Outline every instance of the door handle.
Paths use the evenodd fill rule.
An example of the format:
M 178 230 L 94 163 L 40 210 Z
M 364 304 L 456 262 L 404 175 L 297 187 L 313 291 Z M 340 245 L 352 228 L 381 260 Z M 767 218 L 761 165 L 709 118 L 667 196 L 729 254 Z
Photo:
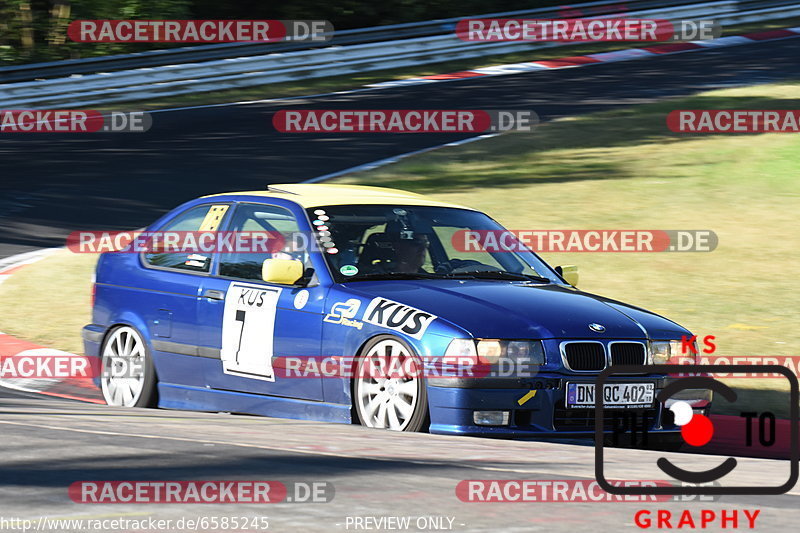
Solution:
M 203 297 L 214 300 L 223 300 L 225 295 L 223 291 L 209 289 L 203 293 Z

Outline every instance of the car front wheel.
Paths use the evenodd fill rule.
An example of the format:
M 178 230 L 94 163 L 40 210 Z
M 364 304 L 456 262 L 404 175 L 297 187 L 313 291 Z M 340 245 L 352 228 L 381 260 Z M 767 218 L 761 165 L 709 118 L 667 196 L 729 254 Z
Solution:
M 413 432 L 425 430 L 428 419 L 428 407 L 426 387 L 421 375 L 419 359 L 409 345 L 396 337 L 382 336 L 369 341 L 362 351 L 357 364 L 353 390 L 355 410 L 361 424 L 368 427 Z

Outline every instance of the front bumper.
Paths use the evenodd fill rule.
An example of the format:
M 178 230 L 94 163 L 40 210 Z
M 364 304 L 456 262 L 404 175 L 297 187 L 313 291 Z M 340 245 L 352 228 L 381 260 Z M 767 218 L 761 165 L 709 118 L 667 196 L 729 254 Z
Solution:
M 565 406 L 566 382 L 593 383 L 596 376 L 570 376 L 554 374 L 545 375 L 539 374 L 535 382 L 522 384 L 516 388 L 489 388 L 442 386 L 429 385 L 427 390 L 431 419 L 430 432 L 440 434 L 469 435 L 526 438 L 550 436 L 594 436 L 595 410 L 570 408 Z M 648 408 L 624 409 L 606 409 L 606 416 L 611 417 L 624 412 L 646 417 L 648 433 L 674 433 L 681 429 L 672 423 L 671 413 L 656 401 Z M 496 426 L 475 425 L 473 417 L 475 411 L 506 411 L 510 412 L 508 425 Z M 654 383 L 656 396 L 665 385 L 667 377 L 663 376 L 621 376 L 609 381 L 615 383 L 621 382 Z M 611 423 L 605 433 L 612 433 Z M 533 388 L 538 385 L 551 388 Z

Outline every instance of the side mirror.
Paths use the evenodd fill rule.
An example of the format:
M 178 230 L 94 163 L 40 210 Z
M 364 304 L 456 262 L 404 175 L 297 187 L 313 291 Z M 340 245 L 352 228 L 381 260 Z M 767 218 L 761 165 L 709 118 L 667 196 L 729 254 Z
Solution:
M 290 259 L 265 259 L 262 265 L 262 279 L 266 282 L 287 285 L 291 285 L 296 283 L 304 276 L 304 266 L 301 260 Z
M 558 274 L 568 283 L 573 286 L 577 287 L 579 279 L 578 267 L 574 265 L 566 265 L 562 266 L 557 266 L 555 269 Z

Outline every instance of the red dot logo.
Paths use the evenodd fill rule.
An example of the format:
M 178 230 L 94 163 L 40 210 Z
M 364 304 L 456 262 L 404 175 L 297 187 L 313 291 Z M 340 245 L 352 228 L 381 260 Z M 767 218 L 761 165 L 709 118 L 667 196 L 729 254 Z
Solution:
M 675 424 L 681 427 L 681 433 L 682 437 L 687 444 L 697 447 L 707 444 L 713 436 L 714 430 L 713 424 L 709 418 L 704 415 L 694 413 L 690 405 L 684 401 L 676 401 L 668 408 L 673 412 Z
M 707 444 L 713 436 L 714 430 L 713 424 L 709 418 L 701 414 L 694 414 L 691 420 L 686 424 L 681 427 L 681 434 L 686 443 L 692 446 L 698 447 Z

